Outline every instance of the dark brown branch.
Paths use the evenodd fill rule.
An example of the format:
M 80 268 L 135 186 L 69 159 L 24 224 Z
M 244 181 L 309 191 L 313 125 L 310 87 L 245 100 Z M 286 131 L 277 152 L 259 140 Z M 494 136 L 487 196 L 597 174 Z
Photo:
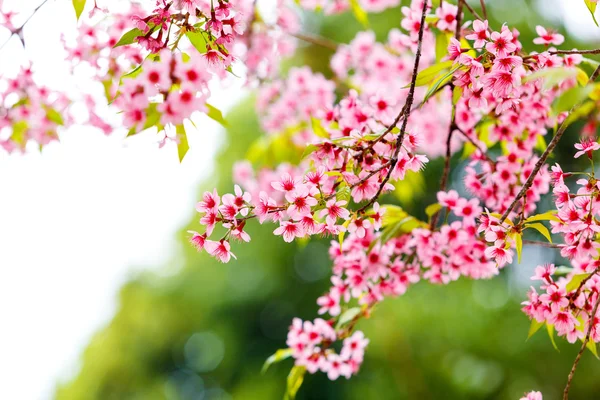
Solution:
M 575 110 L 579 108 L 579 105 L 575 105 L 560 126 L 547 148 L 535 165 L 529 177 L 513 201 L 501 217 L 500 219 L 500 223 L 504 222 L 510 213 L 527 192 L 532 185 L 534 180 L 542 166 L 543 166 L 548 157 L 557 145 L 569 124 L 568 123 L 569 118 Z M 594 82 L 600 74 L 600 65 L 590 77 L 589 82 Z
M 597 268 L 585 278 L 580 282 L 579 286 L 576 291 L 571 297 L 571 301 L 575 301 L 579 296 L 585 284 L 594 276 L 599 272 L 600 272 L 600 268 Z
M 297 32 L 299 33 L 287 33 L 291 36 L 306 42 L 335 51 L 336 51 L 339 45 L 335 41 L 313 34 L 303 33 Z
M 446 145 L 446 154 L 442 177 L 440 183 L 440 191 L 446 191 L 450 172 L 450 165 L 452 153 L 451 148 L 452 137 L 456 128 L 457 128 L 455 121 L 455 114 L 456 106 L 452 103 L 451 119 L 448 130 Z M 458 41 L 461 36 L 462 9 L 464 4 L 466 4 L 465 0 L 459 0 L 455 19 L 457 23 L 455 33 L 455 37 Z M 433 230 L 437 224 L 440 212 L 438 211 L 432 215 L 430 223 L 430 229 Z M 450 91 L 453 92 L 454 88 L 454 84 L 450 82 Z
M 486 21 L 488 19 L 487 14 L 486 6 L 485 4 L 485 0 L 480 0 L 480 3 L 482 11 L 483 16 Z
M 475 19 L 482 20 L 483 22 L 483 18 L 469 5 L 466 1 L 464 2 L 460 2 L 464 4 L 464 5 L 475 18 Z
M 377 193 L 372 197 L 370 201 L 358 210 L 359 213 L 363 212 L 375 202 L 378 198 L 389 180 L 398 161 L 398 156 L 402 146 L 413 101 L 421 55 L 426 16 L 427 12 L 428 2 L 424 0 L 418 37 L 417 51 L 416 51 L 410 87 L 405 104 L 402 111 L 398 115 L 391 126 L 390 131 L 397 125 L 401 117 L 404 115 L 401 128 L 396 143 L 396 147 L 390 161 L 390 166 L 387 175 L 381 183 Z
M 37 13 L 40 8 L 48 2 L 48 0 L 45 0 L 37 6 L 31 14 L 23 23 L 20 27 L 15 29 L 16 30 L 12 30 L 10 35 L 6 41 L 1 45 L 0 44 L 0 49 L 1 51 L 8 42 L 9 42 L 12 37 L 16 35 L 24 46 L 25 46 L 23 35 L 23 29 L 32 18 Z
M 455 18 L 456 22 L 455 35 L 455 39 L 459 40 L 461 35 L 461 29 L 463 13 L 463 5 L 466 4 L 466 0 L 458 0 L 456 17 Z
M 583 353 L 584 352 L 589 341 L 596 313 L 600 304 L 600 294 L 598 294 L 596 302 L 592 312 L 589 318 L 589 324 L 585 338 L 581 347 L 576 357 L 573 365 L 568 377 L 567 383 L 563 393 L 563 400 L 568 400 L 569 396 L 569 392 L 573 377 Z
M 455 127 L 458 132 L 463 135 L 467 141 L 468 141 L 480 152 L 487 162 L 492 163 L 490 164 L 495 164 L 495 161 L 491 159 L 481 147 L 478 143 L 477 143 L 468 135 L 461 129 L 459 127 Z

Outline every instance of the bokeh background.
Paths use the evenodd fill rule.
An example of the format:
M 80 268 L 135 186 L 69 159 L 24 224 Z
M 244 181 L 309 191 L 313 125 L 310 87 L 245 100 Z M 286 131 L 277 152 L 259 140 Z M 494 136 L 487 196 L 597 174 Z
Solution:
M 216 186 L 220 192 L 230 191 L 232 163 L 243 158 L 252 142 L 260 135 L 252 90 L 232 87 L 217 94 L 216 104 L 227 111 L 228 128 L 225 132 L 200 116 L 190 139 L 191 149 L 180 167 L 173 147 L 156 151 L 151 138 L 122 142 L 90 132 L 66 132 L 61 144 L 19 157 L 0 155 L 0 314 L 1 398 L 78 400 L 155 399 L 281 399 L 292 360 L 273 365 L 263 376 L 260 371 L 265 358 L 285 345 L 286 331 L 294 315 L 308 320 L 316 317 L 316 298 L 328 288 L 330 271 L 326 240 L 314 240 L 306 244 L 287 244 L 272 235 L 273 226 L 250 225 L 251 244 L 234 246 L 238 260 L 224 265 L 188 246 L 186 230 L 200 228 L 192 206 L 203 191 Z M 529 322 L 520 309 L 534 266 L 546 262 L 564 263 L 556 251 L 525 246 L 522 264 L 507 267 L 496 280 L 484 281 L 461 280 L 446 286 L 415 285 L 402 297 L 384 302 L 369 320 L 361 321 L 358 327 L 371 339 L 360 375 L 330 383 L 323 375 L 307 376 L 297 398 L 301 399 L 516 399 L 531 389 L 544 391 L 544 400 L 559 399 L 578 347 L 559 340 L 557 352 L 543 331 L 526 341 Z M 486 0 L 493 28 L 505 22 L 521 30 L 521 40 L 529 50 L 536 23 L 556 28 L 568 37 L 564 47 L 595 48 L 600 44 L 600 29 L 593 25 L 582 0 Z M 423 205 L 434 201 L 443 160 L 433 160 L 424 173 L 385 198 L 424 218 Z M 56 21 L 71 19 L 69 0 L 50 1 L 27 31 L 35 48 L 26 56 L 52 61 L 51 33 L 57 34 Z M 349 14 L 326 18 L 306 13 L 304 29 L 346 43 L 361 27 Z M 571 392 L 571 399 L 600 399 L 600 362 L 587 352 L 579 366 Z M 302 44 L 296 58 L 285 62 L 283 69 L 306 64 L 328 76 L 328 50 Z M 586 165 L 573 165 L 573 149 L 581 124 L 572 125 L 554 158 L 565 170 L 584 169 Z M 399 26 L 401 11 L 397 8 L 369 18 L 380 40 L 390 28 Z M 16 41 L 0 54 L 0 69 L 11 69 L 17 61 L 6 54 L 24 55 Z M 463 161 L 458 153 L 452 161 L 451 187 L 464 193 L 460 172 Z M 60 71 L 59 61 L 46 67 L 46 79 L 57 78 L 49 71 Z M 15 3 L 15 7 L 36 7 L 35 0 Z M 545 210 L 552 205 L 548 197 L 540 205 Z

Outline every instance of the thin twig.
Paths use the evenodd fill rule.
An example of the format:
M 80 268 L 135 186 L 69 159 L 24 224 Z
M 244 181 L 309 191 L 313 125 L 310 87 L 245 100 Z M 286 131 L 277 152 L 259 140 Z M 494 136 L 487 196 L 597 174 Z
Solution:
M 455 35 L 455 39 L 459 40 L 461 35 L 461 29 L 463 13 L 463 5 L 467 3 L 466 2 L 465 0 L 458 0 L 456 16 L 455 18 L 456 22 Z
M 534 245 L 547 248 L 553 248 L 555 249 L 562 248 L 563 245 L 559 244 L 555 244 L 546 242 L 531 240 L 524 239 L 522 242 L 525 244 Z
M 600 271 L 600 268 L 597 268 L 585 278 L 580 282 L 579 286 L 576 291 L 571 297 L 571 301 L 575 301 L 578 298 L 581 291 L 587 282 Z
M 41 4 L 40 3 L 23 23 L 20 27 L 12 31 L 10 35 L 6 41 L 1 45 L 0 46 L 0 51 L 4 48 L 6 44 L 10 42 L 11 38 L 16 35 L 20 38 L 19 39 L 23 45 L 24 46 L 25 45 L 23 37 L 22 38 L 23 33 L 23 29 L 26 25 L 38 11 L 42 6 L 48 2 L 48 0 L 44 0 Z
M 491 164 L 495 164 L 495 161 L 490 158 L 477 142 L 476 142 L 468 135 L 461 129 L 457 126 L 454 128 L 468 140 L 481 154 L 485 159 L 485 160 Z
M 331 50 L 336 51 L 339 45 L 338 43 L 332 40 L 317 35 L 297 32 L 298 33 L 287 33 L 291 36 L 306 42 L 326 48 Z
M 562 137 L 568 125 L 568 121 L 573 112 L 579 108 L 579 105 L 575 105 L 571 110 L 561 125 L 546 149 L 537 162 L 527 180 L 513 201 L 501 217 L 499 223 L 503 223 L 520 200 L 527 192 L 532 185 L 535 178 L 548 157 L 554 149 Z M 600 74 L 600 65 L 590 77 L 589 82 L 594 82 Z
M 568 400 L 571 383 L 575 372 L 582 355 L 586 348 L 588 342 L 589 342 L 592 329 L 596 313 L 600 304 L 600 294 L 598 294 L 596 302 L 591 315 L 589 318 L 589 324 L 586 336 L 580 349 L 576 357 L 573 365 L 568 377 L 567 383 L 563 393 L 563 400 Z
M 410 87 L 405 104 L 402 111 L 397 116 L 392 125 L 392 130 L 404 114 L 404 117 L 400 131 L 396 143 L 396 147 L 390 161 L 390 166 L 387 175 L 381 183 L 377 192 L 371 199 L 370 201 L 358 210 L 358 214 L 365 211 L 369 207 L 377 200 L 391 176 L 396 165 L 397 165 L 399 152 L 402 146 L 413 101 L 421 55 L 422 45 L 424 33 L 425 23 L 428 5 L 428 1 L 424 1 L 423 6 L 418 37 L 418 41 L 417 48 Z
M 475 19 L 482 20 L 483 22 L 483 18 L 465 1 L 463 4 L 475 18 Z
M 455 116 L 456 107 L 453 101 L 452 103 L 451 120 L 448 129 L 446 144 L 446 153 L 442 177 L 440 183 L 440 191 L 446 192 L 450 171 L 450 166 L 452 154 L 451 148 L 452 138 L 456 127 Z M 459 40 L 461 35 L 462 6 L 466 3 L 465 0 L 459 0 L 455 19 L 456 19 L 455 39 Z M 440 210 L 439 210 L 433 214 L 430 221 L 430 229 L 433 230 L 437 224 L 440 213 Z M 453 92 L 454 88 L 454 84 L 450 82 L 450 91 Z
M 486 6 L 485 4 L 485 0 L 480 0 L 480 3 L 482 11 L 483 16 L 485 19 L 486 20 L 488 19 L 487 14 Z

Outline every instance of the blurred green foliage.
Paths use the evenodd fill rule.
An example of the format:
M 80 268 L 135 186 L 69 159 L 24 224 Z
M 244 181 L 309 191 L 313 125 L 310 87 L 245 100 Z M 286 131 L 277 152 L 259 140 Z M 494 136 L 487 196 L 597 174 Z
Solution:
M 284 346 L 287 330 L 293 316 L 309 319 L 316 317 L 316 298 L 327 289 L 330 272 L 327 241 L 313 241 L 304 246 L 286 243 L 272 235 L 273 226 L 250 225 L 251 244 L 234 246 L 238 260 L 224 265 L 184 244 L 183 259 L 173 260 L 173 265 L 184 265 L 181 269 L 167 268 L 160 274 L 144 273 L 127 283 L 120 292 L 119 306 L 114 319 L 94 336 L 82 357 L 81 369 L 73 381 L 57 387 L 56 398 L 61 400 L 182 399 L 279 399 L 284 392 L 285 378 L 292 364 L 290 359 L 274 365 L 262 376 L 260 371 L 265 358 Z M 529 282 L 520 284 L 510 277 L 516 273 L 510 269 L 494 280 L 473 282 L 464 280 L 446 286 L 416 285 L 400 298 L 384 302 L 370 319 L 358 324 L 371 340 L 360 375 L 330 383 L 322 374 L 307 377 L 298 395 L 299 399 L 518 399 L 526 390 L 543 390 L 545 400 L 559 399 L 578 347 L 559 340 L 560 353 L 555 351 L 543 331 L 526 341 L 529 322 L 519 308 Z M 253 99 L 249 99 L 229 113 L 228 141 L 217 161 L 218 181 L 206 182 L 206 188 L 216 185 L 220 193 L 231 190 L 230 172 L 234 161 L 242 158 L 260 132 L 253 105 Z M 536 23 L 544 23 L 528 1 L 488 1 L 488 12 L 502 20 L 491 20 L 491 26 L 499 27 L 505 18 L 511 24 L 511 14 L 501 12 L 511 6 L 517 9 L 522 42 L 530 44 Z M 434 201 L 443 161 L 435 159 L 416 182 L 423 188 L 410 196 L 400 195 L 403 207 L 420 217 L 425 216 L 421 206 Z M 571 391 L 571 399 L 594 399 L 600 397 L 600 362 L 587 352 L 582 360 Z M 310 28 L 321 22 L 320 34 L 341 42 L 350 40 L 360 27 L 348 13 L 340 16 L 308 19 Z M 330 76 L 326 68 L 330 51 L 306 46 L 286 67 L 306 64 Z M 380 15 L 369 16 L 371 25 L 382 40 L 389 29 L 399 25 L 400 11 L 395 9 Z M 574 125 L 556 155 L 556 159 L 569 165 L 579 126 Z M 454 187 L 461 188 L 461 173 L 454 173 Z M 452 159 L 454 169 L 460 170 L 461 159 L 459 154 Z M 198 229 L 196 216 L 187 228 Z M 550 262 L 554 253 L 547 251 L 542 255 Z M 187 240 L 186 227 L 180 235 L 182 243 Z M 577 45 L 571 39 L 565 48 Z

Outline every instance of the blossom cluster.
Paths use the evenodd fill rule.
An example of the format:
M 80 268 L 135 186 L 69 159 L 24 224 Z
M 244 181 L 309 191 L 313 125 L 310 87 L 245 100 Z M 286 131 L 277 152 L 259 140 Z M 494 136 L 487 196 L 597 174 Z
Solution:
M 575 273 L 567 277 L 553 278 L 557 271 L 553 263 L 536 267 L 535 274 L 531 279 L 541 281 L 541 295 L 532 287 L 528 294 L 528 300 L 523 303 L 523 311 L 532 319 L 540 323 L 544 323 L 554 327 L 559 336 L 564 336 L 571 344 L 584 338 L 590 328 L 590 340 L 594 342 L 600 342 L 600 313 L 593 314 L 595 304 L 598 300 L 600 289 L 600 276 L 593 274 L 589 275 L 589 279 L 582 281 L 574 287 L 569 283 L 574 279 Z
M 331 322 L 318 318 L 313 321 L 305 321 L 295 318 L 290 328 L 286 343 L 292 351 L 292 356 L 295 360 L 295 364 L 306 368 L 309 373 L 313 374 L 319 371 L 326 373 L 329 379 L 334 380 L 341 376 L 349 378 L 358 372 L 364 358 L 364 351 L 369 342 L 361 331 L 355 331 L 352 335 L 348 335 L 347 329 L 343 328 L 338 330 L 333 327 Z M 338 340 L 342 340 L 342 347 L 339 353 L 335 352 L 330 346 Z
M 66 111 L 70 104 L 70 100 L 65 93 L 51 89 L 36 82 L 31 68 L 21 68 L 14 78 L 0 77 L 0 147 L 10 153 L 16 151 L 23 151 L 28 142 L 32 142 L 41 147 L 58 139 L 58 128 L 63 125 L 71 123 L 72 118 Z
M 387 126 L 391 125 L 405 103 L 412 74 L 415 46 L 414 39 L 418 30 L 414 32 L 414 24 L 406 24 L 407 19 L 414 14 L 420 14 L 420 5 L 414 2 L 411 8 L 403 8 L 408 15 L 402 22 L 402 26 L 407 26 L 408 33 L 404 33 L 398 29 L 393 29 L 389 32 L 387 43 L 376 43 L 374 31 L 361 32 L 347 45 L 341 45 L 331 59 L 331 67 L 338 79 L 344 82 L 350 87 L 357 88 L 360 93 L 360 100 L 372 110 L 373 119 Z M 451 93 L 445 89 L 440 95 L 432 98 L 412 111 L 408 121 L 408 131 L 419 133 L 421 146 L 418 150 L 431 157 L 436 157 L 445 153 L 445 140 L 450 122 L 451 108 Z M 429 27 L 424 33 L 421 63 L 424 69 L 435 62 L 434 37 Z M 425 95 L 427 87 L 417 87 L 415 95 L 416 101 L 421 102 Z M 452 149 L 456 150 L 461 141 L 459 137 L 455 137 L 452 143 Z
M 596 260 L 600 246 L 595 237 L 600 230 L 600 225 L 597 219 L 600 208 L 599 198 L 600 192 L 600 186 L 594 175 L 594 171 L 582 174 L 581 178 L 576 181 L 577 191 L 573 194 L 564 180 L 574 175 L 563 171 L 557 163 L 552 169 L 553 192 L 557 211 L 557 219 L 550 222 L 553 233 L 561 234 L 565 243 L 561 247 L 561 255 L 571 260 L 576 268 L 582 272 L 592 272 L 598 263 Z M 600 144 L 591 138 L 586 138 L 574 145 L 579 151 L 575 154 L 575 158 L 585 155 L 593 161 L 593 152 L 600 149 Z
M 441 204 L 456 220 L 444 224 L 437 230 L 433 230 L 425 224 L 412 220 L 408 223 L 403 215 L 398 216 L 396 209 L 384 211 L 383 218 L 387 226 L 398 225 L 401 234 L 388 239 L 385 233 L 376 233 L 377 223 L 364 224 L 349 235 L 343 243 L 333 241 L 329 251 L 333 262 L 332 288 L 326 294 L 317 300 L 320 315 L 326 313 L 334 317 L 338 316 L 345 305 L 355 300 L 361 305 L 371 306 L 389 296 L 395 297 L 404 294 L 410 285 L 423 279 L 435 284 L 446 284 L 463 276 L 479 279 L 489 278 L 499 273 L 495 263 L 486 255 L 486 243 L 476 236 L 476 219 L 483 212 L 476 199 L 469 200 L 459 197 L 455 191 L 437 193 Z M 402 226 L 414 224 L 409 230 L 402 230 Z

